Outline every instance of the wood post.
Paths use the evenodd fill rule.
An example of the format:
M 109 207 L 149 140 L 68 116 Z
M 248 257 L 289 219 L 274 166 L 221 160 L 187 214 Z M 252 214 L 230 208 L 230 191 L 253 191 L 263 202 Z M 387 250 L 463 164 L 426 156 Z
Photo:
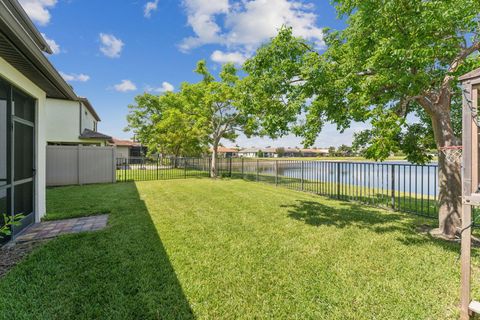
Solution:
M 472 182 L 478 183 L 478 177 L 473 178 L 472 173 L 478 174 L 478 169 L 472 170 L 473 167 L 478 165 L 478 159 L 474 164 L 473 160 L 478 158 L 478 138 L 472 136 L 478 134 L 477 126 L 473 119 L 472 109 L 474 108 L 474 96 L 471 84 L 467 83 L 464 87 L 466 93 L 463 98 L 463 116 L 462 120 L 463 130 L 462 138 L 463 142 L 462 171 L 462 197 L 466 197 L 471 195 L 477 187 Z M 472 208 L 470 204 L 462 200 L 462 219 L 461 242 L 461 271 L 460 294 L 460 320 L 466 320 L 470 319 L 469 304 L 470 304 L 471 278 L 471 220 Z

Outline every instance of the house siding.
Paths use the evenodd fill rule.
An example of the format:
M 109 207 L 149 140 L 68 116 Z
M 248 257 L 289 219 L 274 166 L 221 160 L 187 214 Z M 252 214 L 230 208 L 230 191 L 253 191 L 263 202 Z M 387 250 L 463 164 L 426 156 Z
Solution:
M 95 123 L 96 121 L 90 112 L 81 102 L 68 100 L 54 99 L 47 98 L 47 141 L 51 143 L 56 143 L 89 144 L 93 143 L 103 145 L 106 143 L 102 140 L 89 140 L 79 139 L 80 134 L 86 129 L 95 130 Z
M 19 89 L 36 99 L 35 122 L 35 153 L 36 172 L 35 181 L 35 219 L 38 223 L 45 214 L 46 210 L 46 195 L 45 191 L 46 185 L 46 93 L 11 65 L 7 61 L 0 57 L 0 76 Z

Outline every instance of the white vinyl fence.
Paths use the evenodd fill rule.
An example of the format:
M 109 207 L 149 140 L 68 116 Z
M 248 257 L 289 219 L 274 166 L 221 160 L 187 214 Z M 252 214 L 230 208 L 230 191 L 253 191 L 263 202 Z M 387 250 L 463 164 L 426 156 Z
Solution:
M 104 183 L 112 183 L 116 182 L 115 147 L 79 146 L 47 146 L 47 155 L 46 182 L 47 186 L 59 186 Z

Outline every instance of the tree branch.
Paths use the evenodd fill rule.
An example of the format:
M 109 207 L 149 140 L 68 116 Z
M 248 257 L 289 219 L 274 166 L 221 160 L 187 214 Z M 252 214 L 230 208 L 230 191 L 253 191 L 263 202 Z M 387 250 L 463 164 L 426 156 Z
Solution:
M 471 46 L 464 49 L 458 54 L 450 65 L 449 69 L 448 70 L 448 74 L 447 74 L 442 82 L 442 89 L 446 89 L 450 90 L 450 85 L 454 78 L 456 78 L 451 74 L 455 72 L 456 72 L 461 65 L 462 62 L 469 56 L 475 52 L 480 50 L 480 40 L 479 42 L 473 43 Z

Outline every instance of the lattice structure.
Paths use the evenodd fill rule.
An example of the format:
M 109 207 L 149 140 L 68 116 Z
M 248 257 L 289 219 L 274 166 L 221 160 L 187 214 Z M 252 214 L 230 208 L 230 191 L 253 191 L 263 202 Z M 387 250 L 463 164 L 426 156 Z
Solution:
M 460 165 L 462 160 L 462 155 L 463 147 L 461 146 L 447 146 L 449 147 L 445 147 L 439 148 L 439 152 L 444 154 L 446 159 L 449 163 L 452 163 Z

